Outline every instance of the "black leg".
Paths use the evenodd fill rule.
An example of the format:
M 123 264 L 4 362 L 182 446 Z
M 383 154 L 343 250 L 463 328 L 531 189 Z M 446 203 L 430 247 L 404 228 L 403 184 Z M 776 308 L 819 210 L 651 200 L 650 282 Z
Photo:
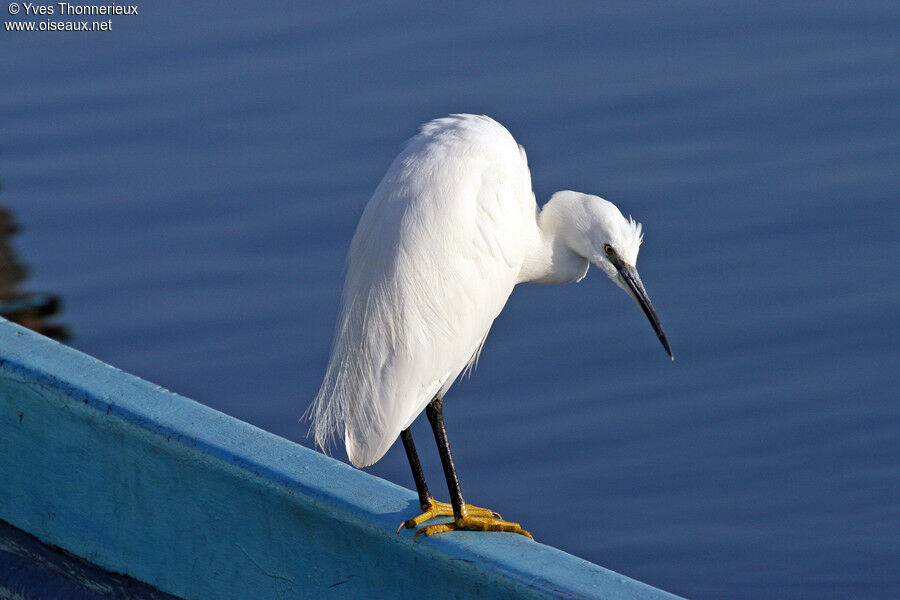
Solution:
M 464 502 L 450 450 L 444 423 L 442 409 L 442 400 L 440 396 L 436 396 L 426 409 L 426 414 L 432 428 L 437 444 L 449 491 L 455 519 L 459 520 L 463 517 Z
M 402 440 L 406 453 L 414 478 L 422 510 L 426 510 L 432 498 L 430 494 L 411 434 L 410 428 L 401 431 L 400 436 Z

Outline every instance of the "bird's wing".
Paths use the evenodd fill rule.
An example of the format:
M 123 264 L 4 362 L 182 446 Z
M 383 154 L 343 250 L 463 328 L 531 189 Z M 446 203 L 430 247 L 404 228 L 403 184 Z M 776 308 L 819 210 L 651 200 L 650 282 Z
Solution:
M 505 147 L 503 152 L 476 144 L 460 148 L 457 140 L 420 140 L 418 135 L 396 160 L 368 204 L 351 245 L 341 309 L 328 371 L 313 409 L 317 441 L 322 445 L 330 434 L 343 432 L 350 461 L 358 467 L 376 462 L 438 392 L 446 390 L 477 353 L 491 325 L 504 306 L 514 286 L 524 258 L 523 219 L 534 219 L 534 203 L 527 167 L 509 133 L 516 161 Z

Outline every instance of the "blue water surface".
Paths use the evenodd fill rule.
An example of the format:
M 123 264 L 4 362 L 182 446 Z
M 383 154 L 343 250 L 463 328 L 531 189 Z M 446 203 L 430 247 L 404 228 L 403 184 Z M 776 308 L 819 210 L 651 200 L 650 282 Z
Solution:
M 365 203 L 404 140 L 424 121 L 453 112 L 487 113 L 504 123 L 527 150 L 539 203 L 560 188 L 601 194 L 644 223 L 646 235 L 638 265 L 676 354 L 669 362 L 639 309 L 596 270 L 577 286 L 520 286 L 497 321 L 474 376 L 456 385 L 445 400 L 447 425 L 466 498 L 524 524 L 539 540 L 669 591 L 696 599 L 900 598 L 900 411 L 898 407 L 900 271 L 900 14 L 895 3 L 445 3 L 141 3 L 139 15 L 111 17 L 112 32 L 0 32 L 0 201 L 24 227 L 14 248 L 32 272 L 23 287 L 61 294 L 75 348 L 300 443 L 310 444 L 299 418 L 318 388 L 327 359 L 348 243 Z M 395 446 L 370 472 L 407 486 L 413 485 L 402 449 Z M 433 490 L 444 492 L 439 463 L 426 425 L 413 428 Z

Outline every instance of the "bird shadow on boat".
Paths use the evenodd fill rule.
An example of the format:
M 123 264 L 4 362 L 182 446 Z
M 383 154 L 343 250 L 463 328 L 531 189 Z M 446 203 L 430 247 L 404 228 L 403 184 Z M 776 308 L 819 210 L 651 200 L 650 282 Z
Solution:
M 422 508 L 417 498 L 409 500 L 406 507 L 398 511 L 393 511 L 380 513 L 376 516 L 387 527 L 399 535 L 405 535 L 414 536 L 417 531 L 428 525 L 451 523 L 454 519 L 449 516 L 437 516 L 414 527 L 407 528 L 405 525 L 406 521 L 418 516 L 422 513 Z M 423 536 L 419 536 L 420 541 Z

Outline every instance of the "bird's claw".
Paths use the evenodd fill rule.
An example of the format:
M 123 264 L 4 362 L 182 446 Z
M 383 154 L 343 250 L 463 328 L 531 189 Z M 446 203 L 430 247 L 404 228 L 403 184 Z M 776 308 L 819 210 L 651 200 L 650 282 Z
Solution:
M 453 508 L 451 504 L 430 499 L 428 503 L 422 505 L 423 512 L 419 515 L 403 522 L 397 527 L 397 534 L 404 528 L 415 528 L 425 522 L 434 518 L 446 516 L 453 517 L 454 513 Z M 464 509 L 467 515 L 475 517 L 501 519 L 500 514 L 489 509 L 483 508 L 468 504 L 464 504 Z
M 490 517 L 466 515 L 452 522 L 432 525 L 419 529 L 414 536 L 414 540 L 417 540 L 418 536 L 422 534 L 427 536 L 457 530 L 494 531 L 516 533 L 527 537 L 533 539 L 532 535 L 521 527 L 518 523 L 508 522 Z

